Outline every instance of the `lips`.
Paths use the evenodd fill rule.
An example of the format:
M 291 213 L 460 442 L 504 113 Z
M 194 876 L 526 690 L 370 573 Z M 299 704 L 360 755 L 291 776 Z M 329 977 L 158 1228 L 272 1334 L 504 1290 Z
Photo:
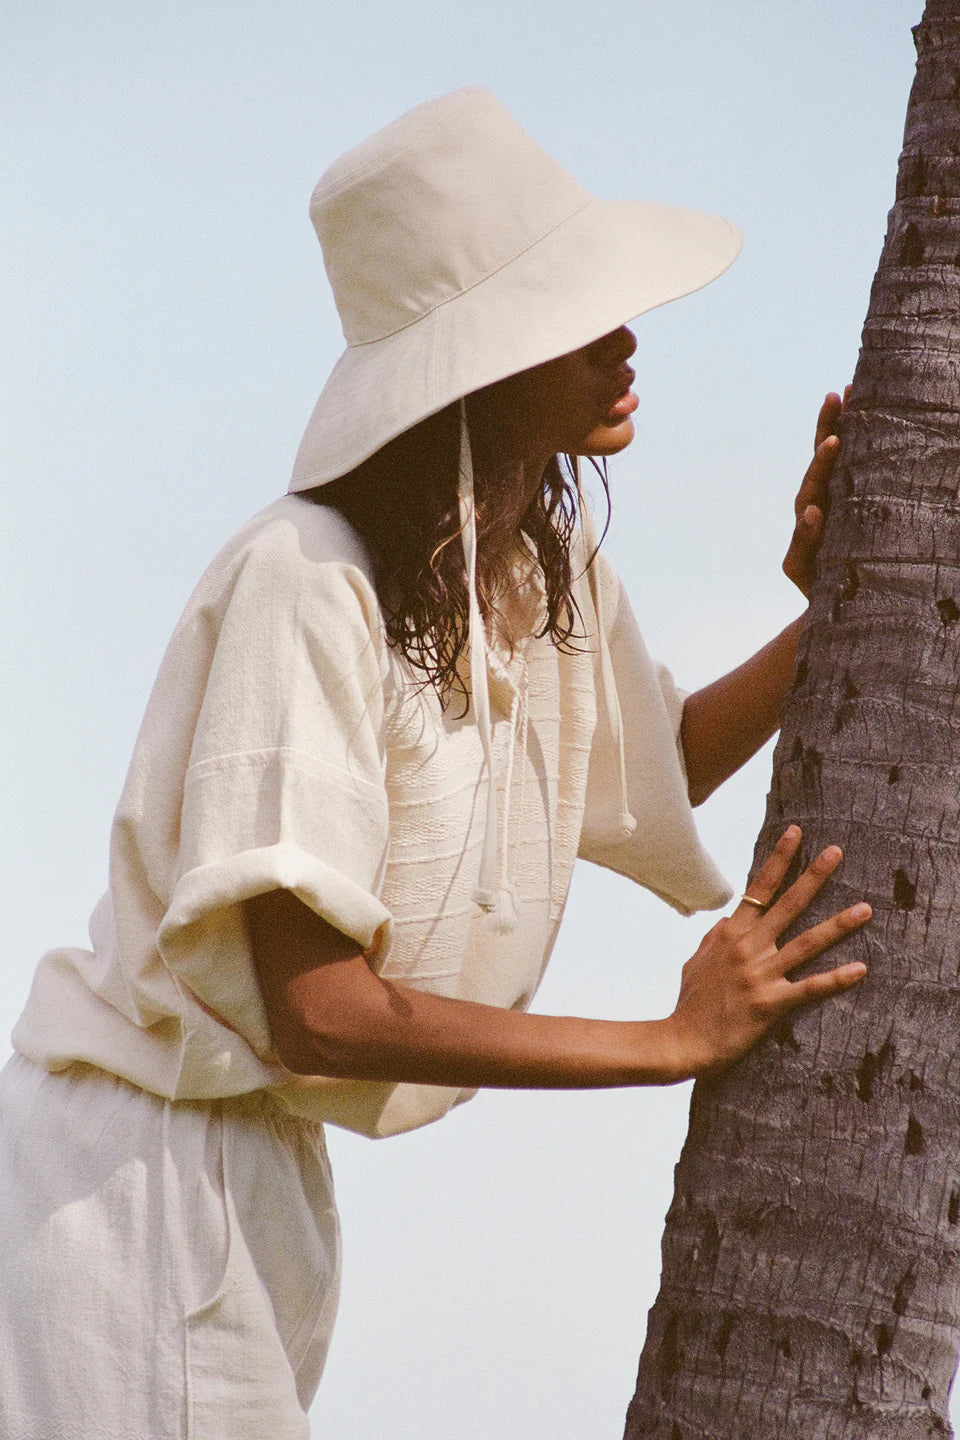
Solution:
M 625 419 L 637 409 L 639 402 L 637 395 L 628 389 L 624 394 L 611 403 L 605 414 L 605 418 L 619 420 Z
M 638 397 L 629 389 L 635 378 L 635 372 L 629 365 L 624 365 L 616 372 L 616 389 L 612 391 L 605 414 L 609 418 L 623 419 L 635 411 L 639 403 Z

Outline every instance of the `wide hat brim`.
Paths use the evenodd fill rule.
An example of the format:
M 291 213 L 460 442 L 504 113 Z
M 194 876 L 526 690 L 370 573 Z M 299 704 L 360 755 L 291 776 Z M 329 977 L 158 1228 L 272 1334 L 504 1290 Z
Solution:
M 421 318 L 378 340 L 348 346 L 336 363 L 317 402 L 300 445 L 289 490 L 302 491 L 344 475 L 405 430 L 462 397 L 489 384 L 582 347 L 656 307 L 702 288 L 728 268 L 742 247 L 739 229 L 725 218 L 683 208 L 642 201 L 592 200 L 506 264 Z

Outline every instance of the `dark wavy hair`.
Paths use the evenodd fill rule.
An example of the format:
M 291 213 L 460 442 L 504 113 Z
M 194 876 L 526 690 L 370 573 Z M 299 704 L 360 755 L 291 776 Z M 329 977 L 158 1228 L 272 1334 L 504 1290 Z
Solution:
M 467 711 L 470 700 L 457 666 L 468 637 L 469 598 L 458 504 L 459 408 L 455 403 L 409 429 L 350 472 L 327 484 L 302 492 L 302 498 L 338 509 L 364 540 L 371 554 L 387 637 L 446 704 L 452 693 L 460 693 Z M 579 514 L 579 498 L 574 467 L 568 457 L 554 456 L 546 467 L 539 487 L 524 511 L 518 512 L 516 471 L 486 471 L 475 464 L 474 482 L 477 526 L 477 591 L 483 617 L 496 616 L 508 645 L 515 641 L 499 607 L 514 578 L 518 547 L 535 562 L 543 576 L 546 614 L 538 636 L 549 635 L 560 649 L 573 649 L 583 633 L 573 587 L 571 551 Z M 603 486 L 609 524 L 610 498 L 605 465 L 592 461 Z

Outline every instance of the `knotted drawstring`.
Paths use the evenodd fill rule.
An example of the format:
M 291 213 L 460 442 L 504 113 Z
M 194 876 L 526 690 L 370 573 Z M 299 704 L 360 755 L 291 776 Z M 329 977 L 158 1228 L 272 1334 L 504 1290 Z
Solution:
M 502 933 L 510 933 L 519 924 L 519 903 L 516 888 L 509 878 L 510 834 L 515 756 L 518 749 L 521 757 L 522 769 L 519 803 L 519 815 L 522 823 L 524 810 L 526 771 L 527 704 L 526 666 L 524 662 L 522 689 L 513 694 L 509 725 L 509 739 L 504 791 L 504 817 L 500 845 L 500 863 L 498 881 L 498 903 L 494 927 Z
M 492 758 L 492 741 L 485 632 L 479 606 L 476 582 L 477 540 L 472 453 L 467 422 L 465 400 L 461 398 L 458 494 L 462 540 L 468 588 L 468 635 L 472 698 L 488 779 L 486 814 L 478 884 L 471 898 L 486 911 L 496 911 L 498 902 L 496 883 L 498 851 L 498 822 L 496 789 Z
M 583 496 L 580 484 L 579 462 L 574 459 L 574 470 L 580 502 L 581 525 L 584 539 L 585 555 L 589 557 L 587 576 L 597 624 L 601 677 L 608 722 L 618 755 L 620 791 L 620 811 L 618 818 L 621 839 L 628 840 L 636 829 L 637 823 L 629 808 L 622 716 L 604 622 L 599 567 L 596 562 L 598 545 L 592 517 Z
M 468 639 L 471 679 L 471 693 L 488 779 L 487 797 L 479 876 L 472 898 L 484 910 L 493 914 L 495 928 L 502 933 L 513 931 L 519 923 L 518 896 L 508 877 L 510 817 L 515 755 L 518 730 L 522 731 L 521 753 L 525 758 L 527 714 L 525 683 L 522 693 L 515 693 L 511 704 L 509 745 L 506 765 L 503 832 L 501 837 L 498 813 L 496 780 L 494 772 L 486 636 L 477 593 L 477 534 L 472 456 L 465 401 L 461 399 L 458 493 L 460 521 L 468 588 Z M 523 802 L 523 785 L 521 791 L 521 818 Z

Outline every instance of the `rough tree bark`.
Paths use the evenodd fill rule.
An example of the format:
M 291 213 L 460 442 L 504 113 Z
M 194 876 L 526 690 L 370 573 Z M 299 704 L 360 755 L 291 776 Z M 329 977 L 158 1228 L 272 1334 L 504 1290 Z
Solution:
M 846 946 L 845 958 L 863 955 L 870 972 L 858 990 L 794 1019 L 720 1080 L 697 1084 L 663 1244 L 663 1271 L 625 1432 L 629 1440 L 907 1440 L 951 1433 L 946 1411 L 960 1327 L 960 374 L 960 0 L 929 0 L 915 35 L 919 61 L 908 110 L 896 199 L 873 289 L 836 470 L 818 581 L 778 747 L 758 856 L 790 820 L 803 825 L 807 855 L 836 840 L 847 853 L 842 875 L 810 913 L 811 920 L 864 896 L 874 905 L 874 922 Z

